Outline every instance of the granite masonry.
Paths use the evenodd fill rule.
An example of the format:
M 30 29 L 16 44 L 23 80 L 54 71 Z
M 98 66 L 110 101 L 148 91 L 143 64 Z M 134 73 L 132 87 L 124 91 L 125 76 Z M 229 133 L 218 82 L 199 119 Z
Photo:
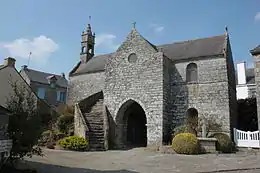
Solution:
M 105 149 L 112 148 L 123 148 L 129 146 L 143 146 L 155 144 L 159 145 L 170 142 L 173 128 L 183 123 L 187 117 L 187 111 L 192 110 L 196 112 L 198 117 L 209 117 L 216 120 L 222 127 L 222 132 L 232 135 L 232 128 L 236 126 L 236 92 L 235 73 L 231 48 L 227 30 L 224 34 L 216 36 L 187 41 L 155 46 L 139 34 L 134 27 L 125 40 L 114 53 L 102 55 L 94 56 L 95 35 L 92 32 L 89 24 L 87 30 L 82 33 L 82 45 L 80 61 L 73 69 L 69 75 L 68 103 L 76 105 L 75 118 L 75 134 L 81 136 L 91 139 L 90 135 L 96 134 L 101 136 L 95 140 L 88 139 L 93 142 L 93 147 L 95 143 L 101 143 L 101 148 Z M 103 110 L 102 115 L 98 109 Z
M 260 129 L 260 45 L 257 46 L 257 47 L 251 50 L 250 51 L 250 52 L 252 55 L 254 59 L 254 62 L 255 76 L 256 92 L 257 106 L 258 124 L 258 129 Z

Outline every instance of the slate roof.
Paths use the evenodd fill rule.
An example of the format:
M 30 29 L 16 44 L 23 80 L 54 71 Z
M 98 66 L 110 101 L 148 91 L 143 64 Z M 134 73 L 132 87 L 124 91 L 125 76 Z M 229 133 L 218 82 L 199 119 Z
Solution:
M 44 84 L 49 84 L 48 79 L 46 79 L 50 76 L 54 75 L 57 79 L 56 84 L 61 87 L 67 88 L 68 86 L 68 81 L 60 75 L 59 75 L 48 73 L 43 72 L 34 70 L 27 68 L 26 69 L 22 69 L 28 77 L 31 80 L 29 81 L 38 82 Z
M 258 46 L 250 51 L 252 55 L 260 54 L 260 45 L 258 45 Z
M 223 54 L 223 49 L 226 42 L 226 34 L 222 34 L 222 35 L 211 37 L 185 41 L 181 42 L 177 42 L 169 44 L 157 45 L 156 48 L 158 49 L 162 49 L 162 50 L 167 57 L 174 61 L 177 60 L 182 60 L 186 59 L 199 57 L 216 55 Z M 109 54 L 99 55 L 94 57 L 85 64 L 78 63 L 70 73 L 70 75 L 80 74 L 85 73 L 90 73 L 99 71 L 103 71 L 105 67 L 106 59 L 114 55 L 111 53 Z

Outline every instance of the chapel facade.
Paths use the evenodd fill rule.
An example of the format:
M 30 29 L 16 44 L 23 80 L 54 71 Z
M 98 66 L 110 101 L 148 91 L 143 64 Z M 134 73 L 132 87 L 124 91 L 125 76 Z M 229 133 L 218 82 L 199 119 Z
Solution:
M 228 33 L 227 31 L 221 35 L 161 45 L 154 45 L 147 40 L 134 28 L 131 30 L 126 39 L 115 52 L 108 54 L 94 56 L 95 42 L 95 34 L 93 33 L 90 24 L 87 28 L 82 34 L 80 60 L 72 70 L 69 75 L 68 104 L 75 104 L 75 134 L 83 137 L 88 138 L 90 146 L 93 150 L 102 150 L 110 148 L 123 148 L 127 146 L 145 146 L 155 144 L 160 144 L 171 140 L 172 130 L 175 127 L 182 124 L 189 115 L 214 119 L 222 125 L 222 132 L 231 134 L 232 128 L 236 126 L 236 90 L 235 73 L 231 48 Z

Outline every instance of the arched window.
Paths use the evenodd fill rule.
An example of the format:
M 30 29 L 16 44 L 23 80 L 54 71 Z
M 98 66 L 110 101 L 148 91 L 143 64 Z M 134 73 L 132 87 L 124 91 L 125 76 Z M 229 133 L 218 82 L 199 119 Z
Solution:
M 197 109 L 193 108 L 189 108 L 186 113 L 187 118 L 186 119 L 186 124 L 189 125 L 189 126 L 193 132 L 197 134 L 198 128 L 198 113 Z
M 86 47 L 84 45 L 82 48 L 82 53 L 88 53 L 86 51 Z
M 192 82 L 190 83 L 194 82 L 197 82 L 198 80 L 198 76 L 197 65 L 195 63 L 191 63 L 187 65 L 186 72 L 186 82 Z

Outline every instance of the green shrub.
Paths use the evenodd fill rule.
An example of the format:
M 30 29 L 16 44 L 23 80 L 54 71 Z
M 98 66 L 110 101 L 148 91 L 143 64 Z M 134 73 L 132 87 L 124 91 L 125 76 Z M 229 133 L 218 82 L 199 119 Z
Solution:
M 212 136 L 209 136 L 217 139 L 216 150 L 224 153 L 231 153 L 233 148 L 233 144 L 229 136 L 223 133 L 217 133 L 213 134 Z
M 184 133 L 191 133 L 196 135 L 196 131 L 188 125 L 186 124 L 178 126 L 173 129 L 173 136 L 174 138 L 177 134 Z
M 190 133 L 179 133 L 173 138 L 172 143 L 172 147 L 175 152 L 179 154 L 198 154 L 199 145 L 198 142 L 197 138 L 194 134 Z
M 67 137 L 59 141 L 59 145 L 65 149 L 79 151 L 83 151 L 87 149 L 88 147 L 88 141 L 82 137 L 74 136 L 71 136 Z
M 63 115 L 59 117 L 57 122 L 58 130 L 63 133 L 67 134 L 73 129 L 74 125 L 73 122 L 74 124 L 74 116 L 72 115 Z

